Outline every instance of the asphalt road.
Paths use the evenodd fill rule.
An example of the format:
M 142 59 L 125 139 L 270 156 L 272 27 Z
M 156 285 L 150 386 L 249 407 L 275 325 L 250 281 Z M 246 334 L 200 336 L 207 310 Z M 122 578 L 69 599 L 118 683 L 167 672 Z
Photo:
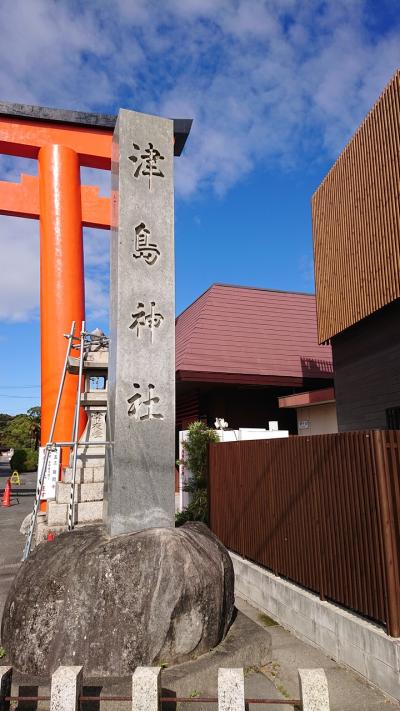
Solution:
M 21 474 L 21 486 L 12 486 L 11 506 L 7 508 L 0 505 L 0 619 L 2 615 L 4 603 L 13 579 L 20 565 L 25 541 L 25 537 L 19 532 L 21 524 L 26 515 L 30 513 L 33 507 L 36 483 L 36 471 L 31 473 Z M 7 478 L 11 475 L 8 457 L 0 457 L 0 497 L 2 497 Z

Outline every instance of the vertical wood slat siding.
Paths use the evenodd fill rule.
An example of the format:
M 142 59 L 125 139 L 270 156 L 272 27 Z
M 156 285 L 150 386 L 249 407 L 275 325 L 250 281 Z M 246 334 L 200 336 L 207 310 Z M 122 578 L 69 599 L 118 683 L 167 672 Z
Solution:
M 368 431 L 283 439 L 210 444 L 209 459 L 209 504 L 211 529 L 229 549 L 320 595 L 322 599 L 327 599 L 383 624 L 392 636 L 400 636 L 400 602 L 397 598 L 400 585 L 400 431 Z
M 400 71 L 397 71 L 379 99 L 339 157 L 313 196 L 312 205 L 317 311 L 319 343 L 324 342 L 400 296 Z
M 193 422 L 199 419 L 200 412 L 199 407 L 199 394 L 197 390 L 182 394 L 177 398 L 176 407 L 176 423 L 177 429 L 187 429 L 188 423 Z

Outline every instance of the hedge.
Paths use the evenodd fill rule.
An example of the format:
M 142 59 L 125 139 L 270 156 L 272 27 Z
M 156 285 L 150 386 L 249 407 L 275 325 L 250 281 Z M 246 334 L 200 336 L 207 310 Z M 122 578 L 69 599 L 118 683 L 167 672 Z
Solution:
M 12 471 L 25 472 L 36 471 L 38 467 L 38 451 L 31 449 L 15 449 L 10 461 L 10 466 Z

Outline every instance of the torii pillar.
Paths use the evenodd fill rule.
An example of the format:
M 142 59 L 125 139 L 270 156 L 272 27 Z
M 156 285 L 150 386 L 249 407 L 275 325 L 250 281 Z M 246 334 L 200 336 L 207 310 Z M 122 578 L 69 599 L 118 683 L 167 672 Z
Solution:
M 72 320 L 76 320 L 77 334 L 85 316 L 84 293 L 84 270 L 82 226 L 110 229 L 110 199 L 99 196 L 97 187 L 80 185 L 80 166 L 111 170 L 112 137 L 116 120 L 115 116 L 95 114 L 0 102 L 0 154 L 37 159 L 39 164 L 38 177 L 22 175 L 20 183 L 0 182 L 0 214 L 36 219 L 40 219 L 40 300 L 41 322 L 41 367 L 42 445 L 48 441 L 65 355 L 66 344 L 63 334 L 69 332 Z M 56 441 L 70 441 L 76 393 L 76 380 L 67 374 L 55 435 Z M 174 155 L 180 155 L 190 129 L 191 120 L 174 120 Z M 67 464 L 69 449 L 63 449 L 62 465 Z M 83 409 L 81 415 L 81 432 L 85 423 Z

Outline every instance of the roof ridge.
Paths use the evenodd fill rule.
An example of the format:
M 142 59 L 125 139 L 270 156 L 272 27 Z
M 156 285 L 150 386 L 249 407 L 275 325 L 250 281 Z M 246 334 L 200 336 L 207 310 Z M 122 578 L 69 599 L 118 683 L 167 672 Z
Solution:
M 209 291 L 210 291 L 215 287 L 225 287 L 237 289 L 257 290 L 272 293 L 289 294 L 315 297 L 316 296 L 315 292 L 308 292 L 294 291 L 278 289 L 273 289 L 265 287 L 249 286 L 244 285 L 230 284 L 219 282 L 214 282 L 191 303 L 176 317 L 175 322 L 198 301 Z
M 215 286 L 220 287 L 227 287 L 229 288 L 240 289 L 257 290 L 272 293 L 288 294 L 310 296 L 315 297 L 315 292 L 305 292 L 288 290 L 280 289 L 276 289 L 265 287 L 251 286 L 234 284 L 230 284 L 218 282 L 215 282 L 211 285 L 210 289 Z
M 215 284 L 213 283 L 204 291 L 192 302 L 186 307 L 183 310 L 176 318 L 175 321 L 176 323 L 186 311 L 187 311 L 209 291 Z
M 177 317 L 175 324 L 179 318 L 197 303 L 201 298 L 206 297 L 204 300 L 204 304 L 201 305 L 199 314 L 197 318 L 193 329 L 191 329 L 190 335 L 187 339 L 185 343 L 184 349 L 183 349 L 181 358 L 183 359 L 186 354 L 186 351 L 194 329 L 195 329 L 198 322 L 209 299 L 210 293 L 215 285 L 214 283 L 207 289 L 191 304 Z

